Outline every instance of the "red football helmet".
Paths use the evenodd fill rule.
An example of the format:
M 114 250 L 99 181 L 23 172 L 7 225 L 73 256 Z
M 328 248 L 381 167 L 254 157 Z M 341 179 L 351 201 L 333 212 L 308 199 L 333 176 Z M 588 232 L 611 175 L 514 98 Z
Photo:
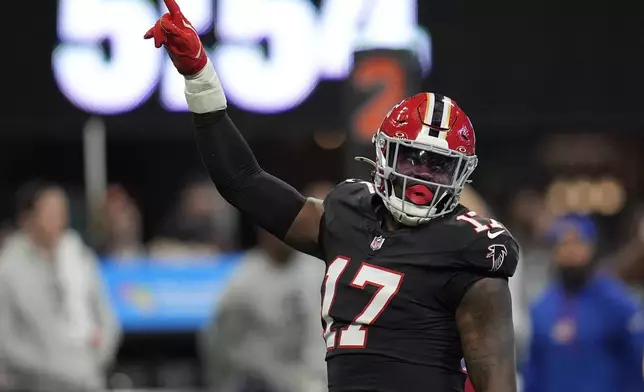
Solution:
M 477 164 L 474 129 L 468 117 L 453 100 L 440 94 L 422 93 L 404 100 L 392 108 L 373 137 L 373 141 L 376 147 L 376 155 L 374 180 L 376 191 L 396 220 L 405 225 L 415 226 L 451 212 L 459 203 L 460 194 Z

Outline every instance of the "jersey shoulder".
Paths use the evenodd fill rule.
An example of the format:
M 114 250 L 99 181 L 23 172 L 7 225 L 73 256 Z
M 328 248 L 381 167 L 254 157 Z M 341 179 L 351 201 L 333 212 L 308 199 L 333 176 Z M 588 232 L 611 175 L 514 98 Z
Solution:
M 336 186 L 327 196 L 324 201 L 324 210 L 328 220 L 333 220 L 339 214 L 351 212 L 360 213 L 367 210 L 371 204 L 373 196 L 375 195 L 375 189 L 373 184 L 366 181 L 355 179 L 347 179 Z
M 463 268 L 475 270 L 492 276 L 507 277 L 514 275 L 518 264 L 520 249 L 518 243 L 507 227 L 500 222 L 492 218 L 481 216 L 477 213 L 460 205 L 455 212 L 448 219 L 447 223 L 450 227 L 450 231 L 455 238 L 459 248 L 458 257 L 459 262 Z

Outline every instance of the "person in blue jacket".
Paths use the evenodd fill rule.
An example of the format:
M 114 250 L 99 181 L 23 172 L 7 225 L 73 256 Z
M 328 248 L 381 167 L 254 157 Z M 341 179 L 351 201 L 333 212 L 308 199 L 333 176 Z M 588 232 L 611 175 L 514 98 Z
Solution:
M 644 315 L 622 281 L 606 273 L 597 272 L 596 252 L 597 230 L 593 221 L 587 216 L 567 215 L 555 221 L 549 232 L 553 241 L 553 262 L 558 275 L 531 306 L 532 336 L 524 376 L 524 392 L 644 392 Z

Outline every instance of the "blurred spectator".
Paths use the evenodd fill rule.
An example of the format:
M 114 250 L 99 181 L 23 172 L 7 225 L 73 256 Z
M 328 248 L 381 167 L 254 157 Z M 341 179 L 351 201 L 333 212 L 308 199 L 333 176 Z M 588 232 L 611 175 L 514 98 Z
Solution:
M 6 373 L 8 383 L 15 389 L 23 391 L 74 391 L 97 390 L 103 387 L 106 368 L 114 358 L 119 339 L 119 327 L 105 294 L 94 256 L 77 234 L 67 229 L 68 215 L 67 196 L 61 188 L 53 184 L 33 182 L 20 189 L 17 196 L 18 232 L 7 239 L 0 255 L 0 362 Z
M 551 249 L 546 240 L 546 233 L 551 224 L 553 218 L 545 205 L 542 195 L 532 190 L 521 190 L 517 195 L 512 205 L 512 212 L 511 229 L 521 246 L 521 259 L 515 276 L 531 277 L 522 280 L 521 308 L 528 308 L 530 302 L 536 298 L 542 291 L 551 278 L 551 267 L 550 263 Z
M 111 186 L 107 192 L 103 209 L 101 212 L 102 236 L 100 248 L 100 253 L 106 257 L 120 259 L 134 259 L 139 257 L 145 255 L 146 251 L 142 242 L 141 217 L 140 212 L 134 201 L 121 186 Z
M 221 197 L 210 180 L 199 177 L 190 180 L 185 188 L 181 193 L 178 206 L 163 226 L 160 233 L 150 244 L 150 252 L 161 257 L 172 255 L 205 255 L 232 250 L 236 217 L 234 211 Z
M 643 391 L 642 356 L 644 345 L 644 319 L 635 302 L 621 281 L 610 276 L 596 273 L 597 258 L 596 253 L 597 234 L 595 225 L 589 217 L 570 215 L 556 219 L 548 235 L 554 242 L 554 263 L 558 278 L 548 286 L 542 296 L 531 308 L 532 336 L 524 379 L 526 392 L 568 392 L 572 391 L 595 392 L 617 391 L 624 392 Z
M 220 299 L 214 321 L 204 333 L 208 368 L 206 372 L 211 376 L 211 386 L 218 391 L 251 392 L 310 392 L 326 390 L 325 353 L 319 314 L 321 284 L 324 274 L 324 262 L 297 252 L 263 230 L 259 234 L 259 245 L 245 256 L 241 266 Z
M 13 233 L 14 229 L 13 225 L 9 221 L 0 223 L 0 249 L 3 245 L 5 240 Z
M 509 227 L 519 242 L 521 250 L 520 261 L 513 277 L 510 281 L 510 285 L 512 296 L 517 358 L 521 360 L 525 359 L 530 332 L 529 305 L 543 290 L 551 278 L 552 270 L 550 263 L 551 251 L 545 237 L 546 232 L 552 220 L 551 214 L 546 208 L 542 195 L 535 190 L 523 189 L 517 193 L 511 205 L 511 218 Z

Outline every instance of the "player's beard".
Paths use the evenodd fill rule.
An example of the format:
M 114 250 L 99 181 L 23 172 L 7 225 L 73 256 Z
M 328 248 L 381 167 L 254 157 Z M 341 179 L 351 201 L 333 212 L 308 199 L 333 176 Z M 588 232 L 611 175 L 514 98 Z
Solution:
M 584 288 L 593 272 L 593 266 L 590 264 L 582 266 L 574 266 L 558 267 L 558 275 L 565 289 L 570 292 L 579 292 Z

